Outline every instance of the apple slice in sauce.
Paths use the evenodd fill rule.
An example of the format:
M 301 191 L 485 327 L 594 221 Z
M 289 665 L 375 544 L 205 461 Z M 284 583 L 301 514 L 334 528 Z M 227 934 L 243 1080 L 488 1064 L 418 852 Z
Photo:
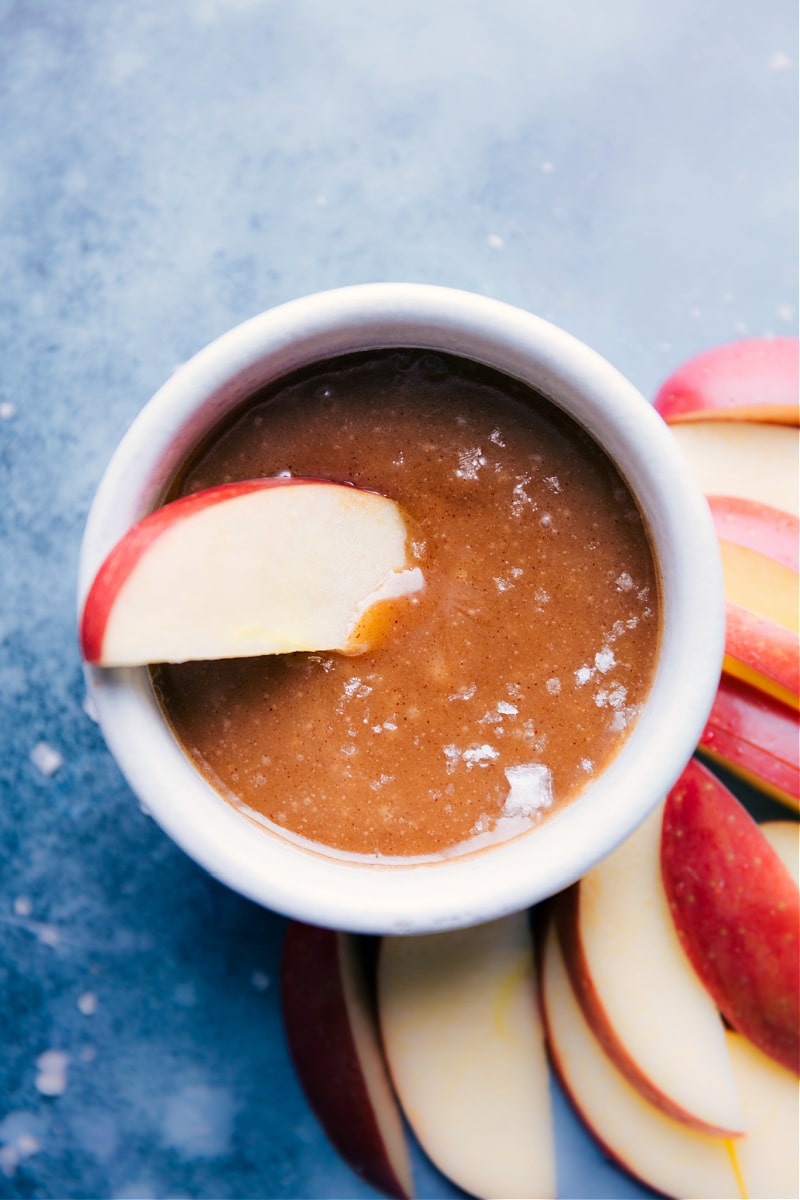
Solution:
M 380 633 L 374 605 L 418 591 L 423 585 L 422 571 L 409 560 L 407 529 L 398 506 L 386 497 L 347 485 L 317 480 L 278 477 L 217 486 L 171 502 L 142 519 L 114 547 L 98 571 L 83 606 L 80 631 L 81 650 L 87 662 L 105 667 L 319 650 L 359 653 Z

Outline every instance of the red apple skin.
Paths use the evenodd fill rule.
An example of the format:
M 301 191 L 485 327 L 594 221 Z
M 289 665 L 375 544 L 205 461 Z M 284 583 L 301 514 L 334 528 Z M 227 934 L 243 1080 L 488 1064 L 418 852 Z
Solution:
M 310 1105 L 335 1148 L 360 1178 L 388 1196 L 408 1200 L 413 1194 L 394 1169 L 381 1133 L 359 1060 L 342 984 L 339 938 L 352 936 L 295 921 L 288 924 L 281 960 L 281 988 L 284 1029 L 292 1060 Z M 388 1072 L 384 1066 L 388 1086 Z
M 798 560 L 800 556 L 800 521 L 795 515 L 762 503 L 739 497 L 725 496 L 708 496 L 707 500 L 718 538 L 768 556 L 794 572 L 798 572 Z
M 132 527 L 113 548 L 102 564 L 88 592 L 82 611 L 79 632 L 81 655 L 88 664 L 101 662 L 104 637 L 111 609 L 123 585 L 142 556 L 159 536 L 178 521 L 195 515 L 209 506 L 263 489 L 321 482 L 317 480 L 279 477 L 251 480 L 218 485 L 173 501 L 153 511 Z
M 800 810 L 800 717 L 797 711 L 764 692 L 728 675 L 722 675 L 709 718 L 698 745 L 700 753 L 723 765 L 757 789 L 795 810 Z
M 795 709 L 800 706 L 800 644 L 796 633 L 772 620 L 734 603 L 725 602 L 725 654 L 723 672 L 752 683 Z
M 791 337 L 746 339 L 710 349 L 691 358 L 676 369 L 661 386 L 655 398 L 654 407 L 668 423 L 696 420 L 744 420 L 791 425 L 800 425 L 800 408 L 798 404 L 798 339 Z
M 661 851 L 662 876 L 676 929 L 689 959 L 730 1025 L 776 1061 L 797 1073 L 800 1069 L 800 893 L 782 861 L 739 801 L 707 768 L 693 758 L 667 797 L 663 819 Z

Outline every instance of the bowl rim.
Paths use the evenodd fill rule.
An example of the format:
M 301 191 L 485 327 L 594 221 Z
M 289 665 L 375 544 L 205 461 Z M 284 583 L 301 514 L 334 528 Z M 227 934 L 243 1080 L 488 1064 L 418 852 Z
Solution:
M 579 421 L 616 462 L 647 516 L 662 575 L 662 651 L 649 697 L 629 737 L 602 776 L 533 831 L 471 854 L 418 864 L 362 863 L 317 853 L 257 829 L 199 775 L 173 737 L 154 697 L 148 670 L 85 667 L 86 684 L 109 748 L 133 791 L 164 831 L 192 858 L 227 885 L 268 908 L 311 923 L 367 933 L 418 933 L 469 925 L 528 907 L 573 882 L 629 835 L 666 794 L 695 749 L 716 693 L 723 655 L 724 598 L 718 545 L 707 504 L 665 424 L 631 383 L 596 352 L 546 320 L 495 299 L 431 284 L 383 283 L 339 288 L 294 300 L 248 319 L 203 348 L 164 383 L 134 420 L 108 464 L 91 506 L 81 547 L 78 577 L 78 608 L 102 559 L 127 528 L 159 502 L 169 479 L 205 431 L 260 387 L 311 363 L 362 350 L 412 346 L 467 357 L 531 384 Z

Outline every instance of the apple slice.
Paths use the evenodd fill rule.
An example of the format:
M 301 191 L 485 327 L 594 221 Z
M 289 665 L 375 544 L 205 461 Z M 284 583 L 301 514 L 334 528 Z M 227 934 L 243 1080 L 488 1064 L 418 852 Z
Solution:
M 408 564 L 407 531 L 398 506 L 388 498 L 343 484 L 315 480 L 279 477 L 222 485 L 173 501 L 140 520 L 111 551 L 94 579 L 83 608 L 80 636 L 85 661 L 106 667 L 195 659 L 228 658 L 306 650 L 334 650 L 357 654 L 382 632 L 373 605 L 419 589 L 423 583 L 421 570 Z
M 796 710 L 780 702 L 765 692 L 728 675 L 723 675 L 706 725 L 699 741 L 698 750 L 703 756 L 726 767 L 755 788 L 796 810 L 800 809 L 800 719 Z
M 796 885 L 800 886 L 800 823 L 793 821 L 768 821 L 760 824 L 759 828 L 788 870 Z
M 401 1115 L 390 1083 L 378 1035 L 377 1021 L 357 937 L 292 921 L 287 928 L 281 963 L 281 986 L 284 1027 L 288 1045 L 300 1081 L 311 1106 L 334 1146 L 358 1175 L 391 1197 L 411 1198 L 414 1194 L 409 1156 Z
M 389 1067 L 402 1108 L 421 1145 L 438 1168 L 460 1187 L 478 1197 L 555 1197 L 555 1161 L 548 1073 L 537 1000 L 533 949 L 527 914 L 519 913 L 479 926 L 445 933 L 383 939 L 379 955 L 378 988 L 380 1022 Z
M 723 671 L 750 684 L 795 709 L 800 708 L 800 643 L 797 632 L 774 620 L 742 606 L 726 601 L 725 610 L 725 651 Z
M 736 1135 L 744 1129 L 719 1011 L 688 960 L 674 928 L 660 873 L 661 805 L 633 834 L 553 902 L 557 927 L 573 990 L 597 1039 L 622 1073 L 649 1101 L 669 1115 L 694 1128 L 719 1135 Z
M 789 570 L 797 573 L 800 554 L 800 520 L 792 514 L 767 505 L 736 497 L 711 495 L 707 499 L 717 535 L 720 540 L 766 555 Z
M 593 1033 L 574 994 L 555 929 L 552 923 L 545 934 L 541 978 L 542 1007 L 549 1051 L 555 1072 L 580 1116 L 610 1157 L 653 1189 L 672 1197 L 745 1197 L 736 1169 L 732 1139 L 723 1139 L 688 1128 L 648 1102 L 614 1065 Z M 679 1027 L 671 1023 L 653 1034 L 676 1047 L 682 1034 Z
M 791 337 L 745 339 L 704 351 L 680 365 L 659 389 L 654 402 L 655 407 L 668 423 L 698 420 L 745 420 L 795 425 L 800 423 L 800 411 L 798 405 L 798 339 Z
M 671 430 L 702 490 L 707 496 L 722 495 L 747 499 L 798 515 L 800 441 L 798 429 L 786 426 L 746 421 L 694 421 L 672 425 Z
M 725 671 L 750 682 L 797 708 L 800 689 L 800 583 L 797 570 L 749 545 L 742 545 L 742 534 L 737 542 L 724 539 L 719 541 L 724 576 L 726 615 Z
M 800 1194 L 800 1096 L 795 1075 L 766 1056 L 747 1039 L 730 1030 L 727 1037 L 733 1068 L 744 1109 L 747 1135 L 735 1143 L 734 1154 L 746 1197 L 768 1197 L 774 1200 L 795 1200 Z
M 692 759 L 667 797 L 662 830 L 661 862 L 665 888 L 678 935 L 691 962 L 729 1023 L 775 1060 L 796 1073 L 800 1065 L 800 981 L 798 977 L 798 938 L 800 934 L 800 893 L 777 853 L 738 800 L 708 769 Z

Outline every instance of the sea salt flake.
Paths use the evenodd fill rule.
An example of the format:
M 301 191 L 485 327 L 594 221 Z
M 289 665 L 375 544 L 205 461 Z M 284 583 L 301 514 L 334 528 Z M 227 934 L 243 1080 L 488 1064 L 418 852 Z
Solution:
M 85 1016 L 89 1016 L 94 1015 L 98 1007 L 98 996 L 92 991 L 88 991 L 79 996 L 77 1003 L 78 1010 Z
M 368 685 L 364 683 L 360 677 L 354 677 L 346 681 L 343 686 L 343 690 L 348 697 L 364 698 L 370 694 L 373 689 Z
M 549 768 L 543 764 L 523 764 L 506 768 L 505 773 L 510 789 L 503 808 L 503 816 L 533 817 L 553 804 L 552 774 Z
M 504 700 L 500 700 L 497 705 L 497 713 L 504 715 L 518 715 L 518 707 Z
M 593 675 L 592 669 L 585 666 L 577 669 L 574 673 L 577 687 L 583 686 L 590 681 Z
M 617 590 L 621 592 L 633 590 L 634 585 L 634 581 L 628 572 L 622 572 L 617 578 L 615 582 Z
M 69 1056 L 65 1052 L 56 1050 L 48 1050 L 37 1057 L 36 1064 L 39 1072 L 35 1080 L 35 1085 L 40 1094 L 54 1097 L 63 1094 L 67 1086 L 67 1073 L 69 1062 Z
M 610 647 L 605 647 L 595 655 L 595 667 L 600 673 L 605 674 L 616 665 L 616 660 L 613 651 Z
M 547 692 L 551 695 L 558 695 L 561 691 L 561 680 L 557 677 L 552 677 L 547 680 L 545 685 Z
M 469 770 L 476 765 L 482 768 L 488 766 L 490 762 L 496 760 L 499 756 L 499 751 L 495 748 L 488 744 L 471 747 L 463 752 L 462 757 Z
M 459 454 L 459 466 L 455 473 L 456 477 L 468 480 L 473 480 L 477 479 L 480 468 L 486 465 L 486 459 L 481 449 L 477 448 L 470 450 L 466 450 Z
M 526 507 L 530 507 L 535 512 L 536 506 L 535 502 L 525 489 L 531 481 L 529 477 L 524 477 L 515 484 L 512 493 L 511 512 L 514 517 L 520 517 L 523 513 Z

